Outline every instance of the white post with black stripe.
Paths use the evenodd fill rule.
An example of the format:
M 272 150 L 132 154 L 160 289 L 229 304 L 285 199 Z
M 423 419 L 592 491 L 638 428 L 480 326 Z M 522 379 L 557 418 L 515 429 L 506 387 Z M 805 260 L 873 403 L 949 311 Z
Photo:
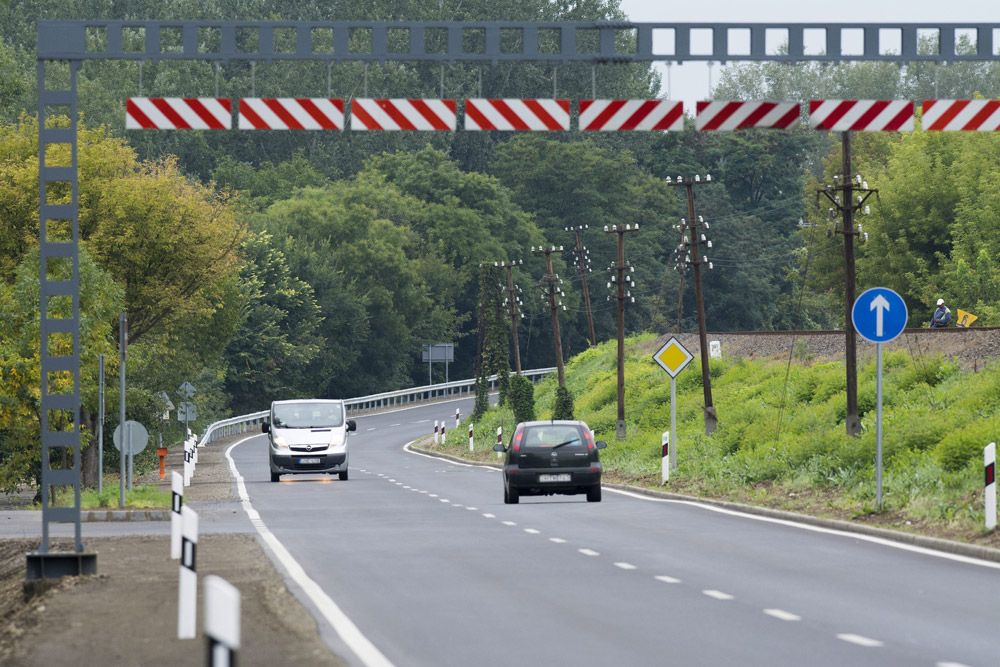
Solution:
M 987 530 L 994 530 L 997 525 L 997 506 L 996 483 L 996 443 L 990 443 L 984 450 L 985 492 L 985 524 Z
M 207 642 L 207 664 L 211 667 L 236 667 L 236 654 L 240 647 L 241 619 L 241 595 L 238 589 L 222 578 L 214 575 L 207 575 L 204 579 L 203 587 L 204 595 L 204 631 Z
M 497 444 L 502 445 L 503 443 L 503 432 L 502 425 L 497 427 Z M 497 458 L 499 459 L 503 458 L 503 453 L 499 451 L 497 453 Z
M 439 425 L 438 420 L 434 420 L 434 444 L 437 445 L 439 444 Z
M 442 418 L 440 427 L 441 445 L 445 444 L 446 430 L 445 421 Z
M 176 471 L 171 471 L 172 500 L 171 523 L 171 545 L 170 547 L 172 559 L 179 559 L 181 555 L 181 549 L 182 515 L 184 482 L 182 475 Z
M 474 425 L 470 421 L 468 429 L 468 437 L 469 451 L 472 452 L 474 451 Z
M 198 537 L 198 514 L 188 506 L 183 506 L 182 511 L 182 534 L 181 557 L 179 572 L 178 617 L 178 639 L 192 639 L 196 637 L 197 612 L 197 588 L 196 557 Z
M 460 426 L 460 421 L 461 417 L 459 408 L 456 408 L 455 415 L 455 429 L 458 430 Z
M 661 484 L 665 484 L 669 481 L 670 477 L 671 460 L 670 455 L 670 445 L 671 431 L 664 431 L 661 436 Z
M 189 486 L 191 482 L 191 473 L 192 475 L 190 452 L 187 439 L 185 440 L 183 446 L 183 455 L 184 459 L 183 474 L 183 482 L 185 487 Z

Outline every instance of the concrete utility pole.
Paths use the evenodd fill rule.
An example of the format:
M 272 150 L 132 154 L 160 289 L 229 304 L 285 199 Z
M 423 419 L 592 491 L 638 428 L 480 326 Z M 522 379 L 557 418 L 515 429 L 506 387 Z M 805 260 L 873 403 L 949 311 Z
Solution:
M 576 264 L 581 283 L 588 324 L 589 344 L 594 347 L 597 343 L 588 280 L 588 275 L 591 271 L 589 253 L 582 240 L 582 231 L 588 229 L 590 225 L 578 225 L 563 228 L 567 231 L 573 232 L 575 236 L 575 254 Z
M 706 230 L 708 226 L 701 218 L 696 216 L 694 187 L 712 183 L 711 175 L 706 175 L 703 180 L 698 174 L 693 177 L 678 176 L 675 181 L 668 176 L 666 183 L 686 189 L 688 216 L 682 223 L 686 224 L 688 230 L 687 245 L 690 253 L 688 261 L 693 268 L 694 283 L 697 311 L 704 396 L 704 418 L 706 435 L 713 433 L 717 427 L 717 416 L 712 397 L 707 337 L 706 320 L 701 279 L 701 264 L 710 264 L 707 257 L 700 257 L 700 245 L 704 242 L 708 248 L 710 244 L 701 232 L 702 224 Z
M 847 405 L 845 424 L 848 435 L 859 435 L 861 430 L 857 402 L 857 374 L 856 337 L 852 321 L 852 310 L 856 297 L 856 275 L 854 245 L 854 237 L 858 236 L 862 243 L 866 237 L 860 224 L 855 228 L 853 220 L 855 211 L 866 213 L 870 210 L 865 201 L 873 194 L 877 194 L 877 190 L 870 189 L 860 175 L 851 177 L 851 148 L 850 131 L 842 134 L 842 176 L 834 175 L 834 185 L 827 185 L 817 192 L 827 198 L 834 205 L 828 209 L 832 219 L 839 211 L 843 221 L 843 227 L 835 232 L 844 235 L 845 287 L 844 319 L 845 329 L 846 391 Z
M 512 344 L 514 353 L 515 371 L 519 376 L 522 372 L 522 368 L 520 355 L 518 331 L 520 319 L 520 308 L 522 304 L 519 296 L 520 288 L 513 283 L 513 267 L 523 265 L 523 260 L 512 260 L 510 261 L 494 262 L 494 266 L 504 269 L 506 276 L 506 303 L 511 321 L 511 328 Z
M 542 298 L 547 298 L 549 303 L 553 333 L 554 349 L 556 360 L 558 384 L 561 388 L 565 386 L 564 366 L 558 312 L 560 307 L 565 310 L 561 298 L 564 294 L 559 286 L 562 282 L 558 275 L 554 273 L 552 254 L 563 251 L 563 246 L 534 247 L 530 248 L 533 254 L 545 256 L 546 264 L 546 274 L 542 280 L 543 291 Z
M 119 508 L 124 508 L 125 504 L 126 464 L 127 451 L 132 446 L 127 439 L 125 423 L 126 419 L 126 367 L 127 333 L 127 315 L 124 311 L 120 314 L 119 325 L 119 410 L 120 438 L 119 457 L 120 463 L 119 500 Z
M 624 439 L 626 435 L 624 403 L 624 316 L 626 299 L 634 303 L 634 298 L 626 287 L 626 283 L 630 289 L 634 285 L 630 274 L 634 271 L 634 267 L 626 263 L 624 253 L 624 234 L 638 231 L 638 224 L 604 226 L 605 233 L 617 235 L 617 260 L 609 269 L 612 273 L 612 282 L 616 284 L 618 336 L 617 345 L 617 412 L 616 435 L 617 439 Z

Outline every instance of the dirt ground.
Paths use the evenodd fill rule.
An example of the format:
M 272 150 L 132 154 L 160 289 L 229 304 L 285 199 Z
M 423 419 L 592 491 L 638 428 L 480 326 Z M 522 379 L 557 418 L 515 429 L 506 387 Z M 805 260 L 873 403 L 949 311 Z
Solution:
M 169 536 L 134 535 L 110 538 L 86 537 L 86 549 L 98 553 L 98 576 L 66 578 L 37 590 L 25 587 L 25 554 L 38 548 L 38 540 L 0 540 L 0 665 L 183 665 L 204 663 L 206 647 L 198 618 L 199 636 L 193 640 L 177 640 L 178 561 L 169 558 Z M 290 592 L 253 534 L 209 534 L 200 536 L 197 557 L 199 578 L 211 573 L 224 578 L 241 590 L 242 647 L 237 658 L 240 665 L 344 665 L 321 639 L 315 621 Z M 185 503 L 235 500 L 222 444 L 200 449 L 198 470 L 185 495 Z M 71 542 L 54 541 L 53 548 L 72 549 Z M 180 454 L 173 451 L 167 462 L 180 466 Z M 203 601 L 199 589 L 199 615 Z

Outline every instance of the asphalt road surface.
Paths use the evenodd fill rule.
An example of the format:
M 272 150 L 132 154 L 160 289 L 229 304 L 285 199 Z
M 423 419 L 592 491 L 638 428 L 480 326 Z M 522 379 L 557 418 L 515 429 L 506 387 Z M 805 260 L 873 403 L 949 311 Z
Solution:
M 250 519 L 280 557 L 297 594 L 316 617 L 328 642 L 355 664 L 435 665 L 811 665 L 995 666 L 1000 663 L 1000 565 L 888 542 L 695 505 L 644 498 L 605 489 L 603 503 L 587 503 L 584 496 L 527 497 L 517 506 L 503 505 L 500 473 L 482 467 L 459 465 L 405 451 L 404 444 L 431 431 L 433 419 L 452 419 L 457 406 L 466 414 L 472 403 L 464 400 L 360 418 L 350 442 L 350 481 L 323 476 L 285 476 L 279 484 L 270 483 L 263 435 L 236 443 L 230 453 L 242 478 Z

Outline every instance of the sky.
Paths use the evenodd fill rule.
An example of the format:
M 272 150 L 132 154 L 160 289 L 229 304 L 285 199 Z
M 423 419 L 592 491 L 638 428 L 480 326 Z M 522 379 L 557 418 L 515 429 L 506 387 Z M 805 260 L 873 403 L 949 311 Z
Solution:
M 846 0 L 825 3 L 807 2 L 800 0 L 714 0 L 702 3 L 680 2 L 668 0 L 621 0 L 621 8 L 633 22 L 765 22 L 772 21 L 814 23 L 837 22 L 865 23 L 906 22 L 1000 22 L 1000 2 L 993 0 Z M 693 113 L 696 100 L 707 99 L 711 81 L 718 82 L 722 67 L 716 63 L 711 68 L 705 62 L 691 62 L 681 65 L 673 64 L 668 68 L 662 63 L 655 64 L 663 79 L 662 92 L 666 96 L 668 79 L 670 98 L 684 100 L 687 113 Z

